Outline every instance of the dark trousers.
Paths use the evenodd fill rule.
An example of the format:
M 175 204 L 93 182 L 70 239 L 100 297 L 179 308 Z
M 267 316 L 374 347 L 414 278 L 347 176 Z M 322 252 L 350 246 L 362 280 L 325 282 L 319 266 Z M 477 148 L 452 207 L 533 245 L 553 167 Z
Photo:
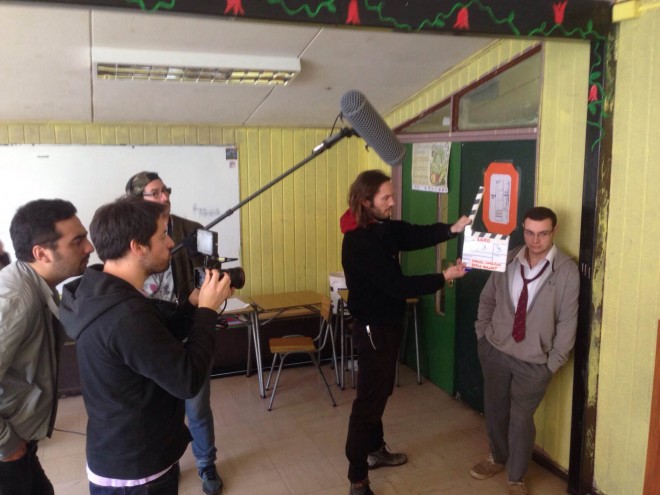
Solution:
M 517 359 L 494 348 L 484 337 L 478 341 L 478 352 L 484 376 L 484 398 L 486 423 L 490 446 L 495 462 L 506 465 L 509 481 L 520 481 L 525 474 L 532 456 L 536 432 L 534 421 L 534 414 L 541 402 L 553 375 L 546 365 L 530 363 Z
M 100 486 L 90 482 L 90 495 L 178 495 L 178 485 L 180 473 L 179 465 L 177 462 L 173 467 L 160 477 L 148 483 L 142 485 L 129 487 L 110 487 Z
M 369 453 L 378 450 L 384 443 L 382 418 L 387 401 L 393 390 L 395 380 L 396 366 L 403 329 L 401 323 L 390 325 L 371 325 L 371 340 L 367 334 L 365 326 L 355 323 L 353 329 L 353 337 L 358 356 L 357 396 L 353 403 L 349 424 L 346 445 L 346 455 L 349 461 L 348 479 L 353 483 L 360 481 L 368 477 L 368 467 L 367 458 Z
M 0 462 L 0 495 L 54 495 L 54 490 L 41 465 L 37 456 L 37 441 L 27 443 L 27 453 L 22 458 L 15 461 L 5 462 Z

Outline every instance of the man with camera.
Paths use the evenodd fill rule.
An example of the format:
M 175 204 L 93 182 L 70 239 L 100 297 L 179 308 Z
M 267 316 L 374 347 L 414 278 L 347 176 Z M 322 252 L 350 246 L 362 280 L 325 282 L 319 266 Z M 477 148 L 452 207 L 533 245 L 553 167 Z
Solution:
M 208 269 L 198 295 L 198 305 L 186 342 L 182 343 L 169 332 L 167 318 L 144 296 L 143 287 L 148 276 L 165 271 L 171 264 L 171 253 L 174 243 L 168 234 L 168 213 L 165 205 L 123 198 L 97 209 L 90 226 L 91 238 L 104 265 L 87 269 L 82 278 L 65 285 L 60 315 L 67 332 L 76 342 L 84 400 L 88 415 L 86 456 L 90 491 L 93 495 L 106 495 L 124 493 L 155 493 L 167 495 L 178 493 L 179 461 L 191 438 L 184 422 L 184 399 L 195 397 L 207 381 L 214 348 L 214 331 L 218 308 L 232 293 L 229 277 Z
M 194 287 L 194 267 L 202 265 L 202 255 L 190 255 L 187 249 L 181 249 L 172 255 L 171 261 L 164 271 L 152 274 L 145 280 L 143 288 L 149 298 L 155 301 L 163 301 L 171 306 L 173 315 L 189 317 L 199 303 L 199 290 Z M 185 410 L 190 431 L 193 438 L 192 449 L 199 475 L 202 481 L 204 494 L 217 495 L 222 491 L 223 482 L 215 467 L 216 453 L 213 416 L 210 404 L 210 367 L 206 379 L 200 391 L 196 396 L 185 401 Z M 170 200 L 172 189 L 166 185 L 156 172 L 143 171 L 130 178 L 125 187 L 127 197 L 136 200 L 142 200 L 162 204 L 168 217 L 167 228 L 168 233 L 176 245 L 193 235 L 203 225 L 172 214 Z M 178 323 L 181 318 L 175 318 Z

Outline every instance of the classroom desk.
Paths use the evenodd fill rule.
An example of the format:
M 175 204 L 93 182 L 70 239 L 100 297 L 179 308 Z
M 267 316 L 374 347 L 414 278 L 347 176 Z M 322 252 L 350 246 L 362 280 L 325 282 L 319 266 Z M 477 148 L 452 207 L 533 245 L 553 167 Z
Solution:
M 262 398 L 266 397 L 263 378 L 263 367 L 261 354 L 260 337 L 259 329 L 261 325 L 265 325 L 269 323 L 274 319 L 279 317 L 293 310 L 304 309 L 311 310 L 318 313 L 322 296 L 316 292 L 310 291 L 302 291 L 298 292 L 293 292 L 250 296 L 250 299 L 253 310 L 251 315 L 252 319 L 253 336 L 256 361 L 260 392 Z

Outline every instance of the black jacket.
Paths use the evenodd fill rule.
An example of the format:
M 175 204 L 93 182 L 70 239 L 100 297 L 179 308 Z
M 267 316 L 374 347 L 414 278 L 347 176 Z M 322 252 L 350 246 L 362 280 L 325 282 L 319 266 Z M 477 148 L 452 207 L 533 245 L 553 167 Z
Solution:
M 401 321 L 404 315 L 406 299 L 435 292 L 444 286 L 444 276 L 440 274 L 433 274 L 410 276 L 403 275 L 399 261 L 399 252 L 415 250 L 433 246 L 454 237 L 450 230 L 450 226 L 442 223 L 424 226 L 414 225 L 401 221 L 387 220 L 370 224 L 366 227 L 357 227 L 348 231 L 345 226 L 351 223 L 342 221 L 342 229 L 345 233 L 342 248 L 342 263 L 349 292 L 348 308 L 351 314 L 364 324 L 382 324 Z
M 186 344 L 179 343 L 168 331 L 165 320 L 143 295 L 126 281 L 102 272 L 100 265 L 87 269 L 82 277 L 65 286 L 59 315 L 69 336 L 75 339 L 85 405 L 88 413 L 87 438 L 87 462 L 92 472 L 103 477 L 126 479 L 139 479 L 162 471 L 179 460 L 191 439 L 184 422 L 184 407 L 182 399 L 194 397 L 206 379 L 214 348 L 213 330 L 217 314 L 209 309 L 198 309 Z

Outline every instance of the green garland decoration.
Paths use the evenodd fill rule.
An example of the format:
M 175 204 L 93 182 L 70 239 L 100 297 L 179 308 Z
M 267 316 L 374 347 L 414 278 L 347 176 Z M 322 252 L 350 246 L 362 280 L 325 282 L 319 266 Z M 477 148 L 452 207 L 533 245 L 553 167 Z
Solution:
M 133 3 L 138 4 L 139 8 L 144 11 L 156 11 L 161 9 L 166 10 L 172 10 L 177 0 L 159 0 L 152 8 L 148 8 L 145 3 L 145 0 L 126 0 L 128 4 Z
M 334 0 L 327 0 L 319 4 L 314 11 L 306 4 L 294 9 L 289 8 L 286 4 L 286 0 L 267 0 L 270 5 L 280 5 L 287 14 L 291 16 L 296 15 L 303 11 L 305 11 L 308 17 L 314 18 L 318 15 L 323 8 L 325 8 L 331 13 L 336 13 L 336 8 Z

